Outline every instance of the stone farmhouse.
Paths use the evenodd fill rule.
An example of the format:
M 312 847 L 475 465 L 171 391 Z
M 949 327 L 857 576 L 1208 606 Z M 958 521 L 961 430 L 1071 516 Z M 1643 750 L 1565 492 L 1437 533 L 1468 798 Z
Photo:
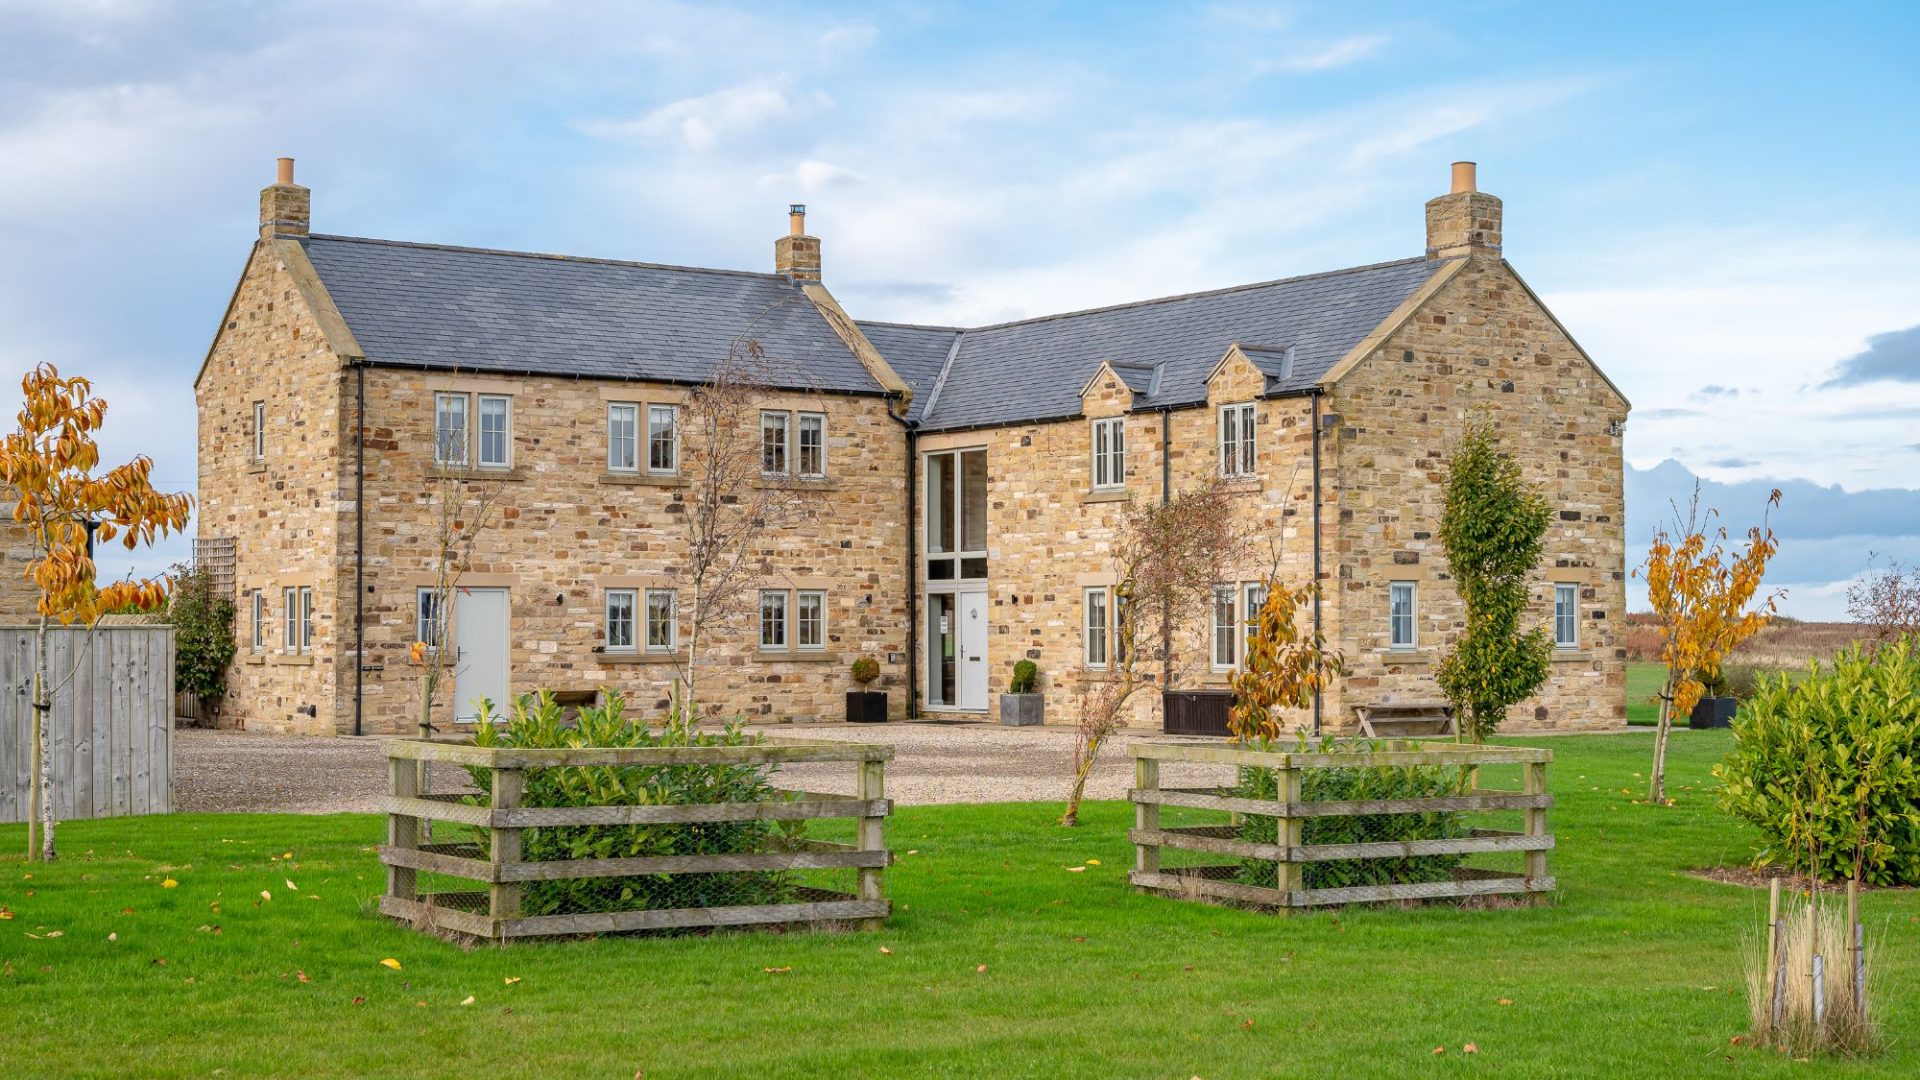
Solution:
M 770 273 L 704 269 L 323 235 L 310 231 L 310 196 L 283 158 L 278 181 L 261 192 L 260 232 L 198 377 L 201 544 L 232 547 L 241 645 L 223 715 L 258 730 L 322 733 L 403 731 L 415 721 L 421 671 L 409 651 L 446 617 L 460 655 L 442 720 L 471 717 L 476 698 L 617 687 L 645 706 L 662 701 L 684 642 L 673 568 L 684 544 L 679 404 L 749 332 L 786 377 L 759 409 L 761 467 L 788 482 L 818 486 L 803 520 L 783 527 L 757 616 L 715 644 L 702 696 L 754 720 L 839 720 L 854 658 L 879 660 L 892 714 L 990 719 L 1016 659 L 1036 660 L 1051 719 L 1070 719 L 1084 673 L 1110 661 L 1115 584 L 1105 549 L 1127 503 L 1223 477 L 1265 544 L 1218 589 L 1211 619 L 1193 628 L 1198 687 L 1224 684 L 1244 648 L 1242 619 L 1275 552 L 1286 579 L 1323 583 L 1318 618 L 1350 669 L 1301 722 L 1350 729 L 1354 704 L 1436 696 L 1430 667 L 1462 616 L 1436 535 L 1447 451 L 1471 414 L 1486 414 L 1558 511 L 1536 581 L 1538 617 L 1557 639 L 1552 680 L 1509 718 L 1511 728 L 1592 728 L 1624 723 L 1622 440 L 1628 403 L 1501 255 L 1502 204 L 1457 163 L 1450 192 L 1426 204 L 1426 249 L 1410 259 L 976 328 L 855 321 L 823 284 L 821 247 L 794 206 Z M 451 611 L 430 611 L 432 487 L 451 478 L 494 489 L 496 523 L 479 534 Z

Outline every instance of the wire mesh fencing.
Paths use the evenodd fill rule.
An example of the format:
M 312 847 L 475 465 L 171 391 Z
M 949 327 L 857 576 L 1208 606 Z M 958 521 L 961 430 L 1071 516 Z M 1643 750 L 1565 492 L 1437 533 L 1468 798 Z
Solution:
M 1284 752 L 1188 742 L 1135 742 L 1136 773 L 1133 884 L 1171 896 L 1280 909 L 1354 903 L 1502 896 L 1540 897 L 1555 888 L 1545 863 L 1554 840 L 1546 827 L 1548 750 L 1447 744 L 1328 739 Z M 1159 782 L 1162 761 L 1234 765 L 1236 781 L 1229 786 L 1165 787 Z
M 890 912 L 881 877 L 891 858 L 884 844 L 884 766 L 890 746 L 761 740 L 736 744 L 522 749 L 397 739 L 389 744 L 388 842 L 380 850 L 389 877 L 380 910 L 423 929 L 491 940 L 638 931 L 683 931 L 725 926 L 811 924 L 878 926 Z M 774 784 L 780 765 L 794 761 L 844 763 L 854 775 L 852 795 L 788 790 Z M 465 774 L 465 786 L 450 783 L 450 765 Z

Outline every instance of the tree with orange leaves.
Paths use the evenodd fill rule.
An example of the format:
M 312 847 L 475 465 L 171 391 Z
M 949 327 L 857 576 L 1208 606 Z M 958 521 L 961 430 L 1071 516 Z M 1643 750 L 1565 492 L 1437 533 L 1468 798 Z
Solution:
M 108 402 L 93 395 L 91 382 L 83 377 L 62 377 L 52 364 L 41 364 L 22 379 L 24 399 L 16 431 L 0 438 L 0 481 L 14 502 L 13 519 L 25 528 L 35 553 L 26 571 L 39 593 L 32 698 L 32 804 L 37 810 L 41 834 L 36 845 L 32 818 L 28 830 L 28 857 L 52 860 L 56 857 L 49 733 L 46 722 L 55 695 L 73 678 L 71 669 L 54 678 L 48 667 L 47 635 L 52 624 L 94 626 L 103 613 L 124 608 L 153 609 L 166 602 L 168 579 L 122 580 L 99 587 L 89 541 L 121 539 L 128 550 L 185 527 L 192 507 L 191 495 L 158 493 L 150 481 L 152 461 L 144 455 L 96 476 L 100 453 L 93 434 L 103 426 Z
M 1256 613 L 1247 623 L 1247 645 L 1242 669 L 1231 677 L 1233 696 L 1228 725 L 1235 741 L 1264 746 L 1280 737 L 1280 710 L 1304 709 L 1345 670 L 1342 654 L 1330 648 L 1324 634 L 1299 627 L 1299 615 L 1317 601 L 1317 587 L 1292 588 L 1279 579 L 1276 568 L 1262 583 L 1263 598 Z
M 1723 526 L 1715 527 L 1716 510 L 1701 511 L 1697 484 L 1685 522 L 1676 521 L 1678 536 L 1662 527 L 1655 532 L 1646 562 L 1634 574 L 1647 582 L 1649 597 L 1663 638 L 1662 659 L 1667 665 L 1648 797 L 1656 806 L 1666 802 L 1664 780 L 1667 742 L 1675 715 L 1689 715 L 1734 649 L 1770 622 L 1783 591 L 1777 590 L 1754 602 L 1767 564 L 1779 547 L 1764 515 L 1761 525 L 1749 528 L 1746 548 L 1737 554 L 1727 551 L 1728 530 Z M 1768 509 L 1779 504 L 1781 492 L 1775 488 L 1768 499 Z

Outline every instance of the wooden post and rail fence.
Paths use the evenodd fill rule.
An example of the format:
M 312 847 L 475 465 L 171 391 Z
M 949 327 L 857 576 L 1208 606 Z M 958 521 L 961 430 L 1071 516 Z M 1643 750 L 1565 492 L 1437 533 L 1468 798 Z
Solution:
M 388 875 L 381 913 L 421 925 L 495 941 L 514 938 L 765 924 L 854 923 L 878 930 L 891 911 L 882 876 L 891 859 L 882 828 L 892 806 L 885 795 L 884 768 L 894 749 L 881 745 L 773 740 L 738 746 L 539 749 L 507 749 L 402 738 L 386 742 L 391 791 L 383 801 L 389 836 L 379 852 Z M 765 801 L 686 804 L 541 807 L 523 805 L 528 770 L 567 767 L 626 766 L 774 765 L 793 762 L 848 763 L 856 772 L 853 795 L 781 790 Z M 521 887 L 527 883 L 570 879 L 854 869 L 853 893 L 793 885 L 789 902 L 740 906 L 655 908 L 528 915 L 521 910 Z M 712 822 L 835 820 L 855 820 L 855 840 L 851 844 L 806 840 L 782 849 L 734 853 L 523 861 L 522 841 L 525 830 L 575 826 L 685 825 Z M 469 795 L 420 792 L 417 762 L 438 762 L 489 770 L 492 783 L 484 806 Z M 478 843 L 422 843 L 422 821 L 450 822 L 479 828 L 486 839 Z M 422 872 L 474 881 L 473 890 L 428 894 L 418 888 Z
M 1132 743 L 1137 782 L 1128 795 L 1135 807 L 1133 884 L 1142 889 L 1187 898 L 1241 903 L 1279 909 L 1371 902 L 1513 894 L 1539 900 L 1556 888 L 1546 861 L 1555 839 L 1547 830 L 1546 813 L 1554 803 L 1545 778 L 1551 750 L 1392 741 L 1375 750 L 1355 752 L 1261 752 L 1208 742 L 1142 740 Z M 1523 831 L 1475 828 L 1463 836 L 1332 844 L 1307 844 L 1304 837 L 1310 820 L 1336 817 L 1431 814 L 1475 811 L 1523 811 Z M 1301 794 L 1307 770 L 1368 768 L 1379 766 L 1440 766 L 1466 769 L 1469 790 L 1447 796 L 1365 800 L 1305 801 Z M 1447 880 L 1310 888 L 1305 885 L 1306 866 L 1324 862 L 1521 852 L 1524 868 L 1521 873 L 1456 866 Z M 1277 798 L 1246 798 L 1217 787 L 1162 787 L 1161 763 L 1192 763 L 1269 769 L 1275 774 Z M 1163 827 L 1160 817 L 1163 806 L 1226 812 L 1236 824 Z M 1477 787 L 1481 766 L 1521 765 L 1522 790 L 1493 790 Z M 1233 864 L 1162 867 L 1162 852 L 1170 849 L 1234 857 Z M 1276 863 L 1276 887 L 1240 882 L 1241 859 Z M 1244 840 L 1238 821 L 1249 814 L 1276 819 L 1274 842 Z

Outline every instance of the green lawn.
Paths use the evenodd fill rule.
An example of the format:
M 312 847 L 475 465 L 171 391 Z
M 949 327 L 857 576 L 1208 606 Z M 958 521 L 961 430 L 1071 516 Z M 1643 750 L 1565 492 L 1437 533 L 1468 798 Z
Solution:
M 194 816 L 72 824 L 61 831 L 68 859 L 47 868 L 0 861 L 0 999 L 0 1076 L 406 1076 L 775 1077 L 930 1075 L 1010 1077 L 1513 1076 L 1837 1075 L 1892 1078 L 1920 1073 L 1920 893 L 1868 895 L 1891 1052 L 1866 1062 L 1804 1066 L 1728 1043 L 1744 1024 L 1739 941 L 1760 924 L 1764 896 L 1685 876 L 1684 867 L 1741 860 L 1751 836 L 1710 808 L 1708 768 L 1728 747 L 1726 734 L 1678 732 L 1672 752 L 1677 808 L 1637 806 L 1650 742 L 1645 735 L 1553 738 L 1557 904 L 1516 910 L 1356 909 L 1286 919 L 1135 894 L 1126 886 L 1128 808 L 1095 803 L 1077 832 L 1051 825 L 1058 808 L 1033 804 L 902 809 L 889 830 L 901 860 L 888 879 L 899 910 L 885 933 L 611 939 L 464 951 L 368 914 L 382 877 L 372 849 L 382 830 L 375 817 Z M 18 826 L 0 829 L 8 852 L 24 842 Z
M 1629 662 L 1626 666 L 1626 686 L 1627 718 L 1630 725 L 1653 726 L 1658 724 L 1659 706 L 1657 696 L 1662 689 L 1666 675 L 1666 665 L 1658 662 Z

